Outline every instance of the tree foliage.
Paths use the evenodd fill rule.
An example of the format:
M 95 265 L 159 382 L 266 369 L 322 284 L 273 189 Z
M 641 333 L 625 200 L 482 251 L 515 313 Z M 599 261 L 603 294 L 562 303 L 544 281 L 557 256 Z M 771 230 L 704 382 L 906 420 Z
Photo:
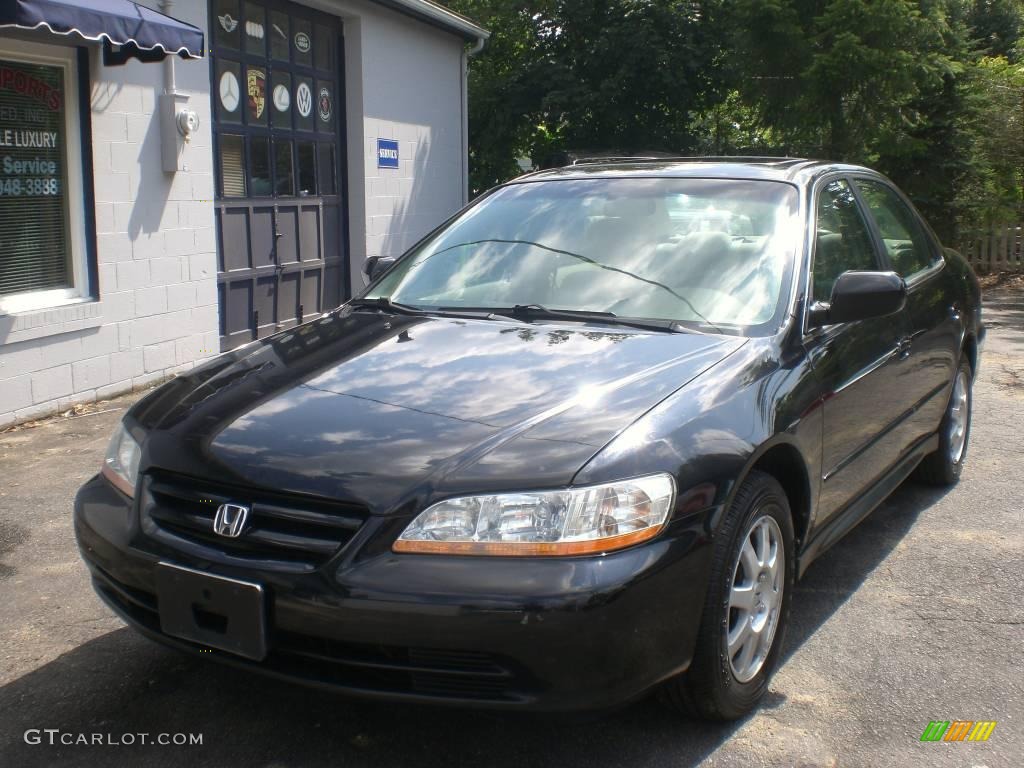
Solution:
M 492 29 L 492 40 L 470 68 L 471 185 L 478 191 L 519 173 L 516 159 L 526 155 L 539 165 L 561 153 L 731 153 L 786 154 L 859 162 L 879 168 L 906 189 L 945 237 L 953 237 L 955 225 L 976 226 L 987 220 L 1021 214 L 1024 89 L 1019 60 L 1024 15 L 1023 0 L 525 0 L 457 0 L 450 5 Z
M 717 76 L 722 48 L 711 13 L 718 4 L 685 0 L 461 0 L 450 5 L 492 30 L 492 37 L 483 53 L 472 61 L 470 72 L 471 185 L 477 192 L 517 172 L 516 158 L 524 155 L 539 161 L 569 150 L 629 152 L 660 150 L 667 152 L 694 151 L 701 142 L 693 127 L 696 114 L 722 96 Z

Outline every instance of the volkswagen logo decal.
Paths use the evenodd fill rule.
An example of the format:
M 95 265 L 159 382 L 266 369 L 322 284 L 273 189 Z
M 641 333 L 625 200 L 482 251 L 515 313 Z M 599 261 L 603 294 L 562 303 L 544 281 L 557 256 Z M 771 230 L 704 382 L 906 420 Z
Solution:
M 233 503 L 225 503 L 218 507 L 213 524 L 213 529 L 216 534 L 230 538 L 238 537 L 243 531 L 251 509 L 245 505 Z

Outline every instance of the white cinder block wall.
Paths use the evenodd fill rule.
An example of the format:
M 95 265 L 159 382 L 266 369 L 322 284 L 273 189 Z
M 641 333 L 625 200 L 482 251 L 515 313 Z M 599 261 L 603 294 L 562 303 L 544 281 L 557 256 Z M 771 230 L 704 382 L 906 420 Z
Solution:
M 98 45 L 90 47 L 92 145 L 82 149 L 91 153 L 94 170 L 96 241 L 100 302 L 0 318 L 0 426 L 51 413 L 77 403 L 113 396 L 189 367 L 218 351 L 218 323 L 208 60 L 175 61 L 178 89 L 191 94 L 189 106 L 200 114 L 200 129 L 189 147 L 191 171 L 168 174 L 162 170 L 157 102 L 163 90 L 164 65 L 132 61 L 122 67 L 103 67 Z M 206 30 L 206 4 L 201 0 L 186 0 L 175 4 L 175 15 Z M 157 8 L 157 0 L 147 0 L 144 4 Z
M 162 172 L 158 99 L 163 90 L 164 65 L 133 61 L 122 67 L 103 67 L 99 47 L 90 47 L 92 144 L 100 301 L 0 318 L 0 427 L 122 393 L 191 367 L 219 350 L 209 59 L 176 62 L 177 87 L 192 96 L 188 106 L 199 113 L 201 124 L 189 147 L 190 171 L 173 174 Z M 340 16 L 344 21 L 348 207 L 351 284 L 357 293 L 365 283 L 360 269 L 368 255 L 396 256 L 465 204 L 467 170 L 464 140 L 464 40 L 459 36 L 366 0 L 302 0 L 303 4 Z M 175 0 L 172 15 L 208 31 L 206 0 Z M 399 169 L 377 169 L 376 139 L 398 139 L 401 148 Z M 159 0 L 144 0 L 143 4 L 157 9 Z
M 363 106 L 367 255 L 397 256 L 464 205 L 462 177 L 465 172 L 462 144 L 461 76 L 463 40 L 396 14 L 390 25 L 363 26 L 362 46 L 364 57 Z M 377 138 L 399 140 L 399 169 L 377 168 Z

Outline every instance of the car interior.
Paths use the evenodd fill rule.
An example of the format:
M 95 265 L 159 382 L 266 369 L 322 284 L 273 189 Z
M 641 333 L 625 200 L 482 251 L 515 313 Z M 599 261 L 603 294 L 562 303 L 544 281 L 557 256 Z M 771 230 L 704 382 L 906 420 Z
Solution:
M 706 201 L 670 207 L 664 195 L 585 201 L 585 215 L 556 216 L 557 230 L 548 216 L 517 223 L 515 238 L 474 242 L 428 257 L 460 260 L 457 266 L 437 264 L 438 269 L 422 269 L 402 286 L 402 296 L 418 296 L 413 303 L 447 306 L 509 306 L 536 303 L 557 309 L 611 312 L 621 316 L 671 318 L 684 321 L 747 325 L 767 322 L 775 312 L 789 253 L 771 234 L 775 222 L 769 217 L 760 229 L 750 217 L 715 208 Z

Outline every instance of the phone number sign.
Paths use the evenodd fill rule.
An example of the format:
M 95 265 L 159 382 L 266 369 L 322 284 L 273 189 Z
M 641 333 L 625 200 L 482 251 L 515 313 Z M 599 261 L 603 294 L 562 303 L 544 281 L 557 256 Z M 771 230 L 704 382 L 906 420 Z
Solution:
M 0 198 L 28 197 L 55 198 L 62 194 L 65 124 L 64 120 L 63 69 L 56 67 L 0 60 Z

